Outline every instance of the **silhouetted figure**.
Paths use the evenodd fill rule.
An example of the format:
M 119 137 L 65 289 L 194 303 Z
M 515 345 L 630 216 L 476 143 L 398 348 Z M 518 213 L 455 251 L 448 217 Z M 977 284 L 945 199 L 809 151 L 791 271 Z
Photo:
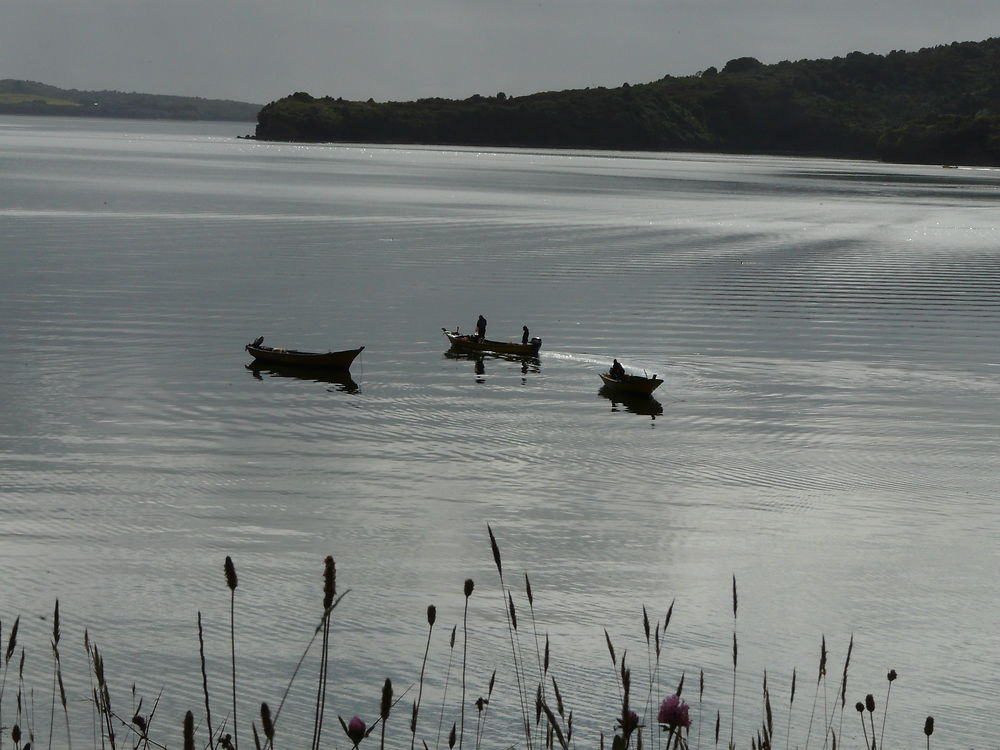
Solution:
M 613 363 L 610 369 L 609 373 L 611 377 L 617 379 L 621 379 L 625 376 L 625 372 L 623 366 L 619 363 L 617 359 L 614 359 Z
M 486 337 L 486 333 L 487 321 L 484 316 L 480 314 L 477 321 L 476 326 L 476 336 L 479 341 L 483 341 Z
M 529 341 L 529 330 L 526 325 L 522 327 L 522 345 L 527 345 Z

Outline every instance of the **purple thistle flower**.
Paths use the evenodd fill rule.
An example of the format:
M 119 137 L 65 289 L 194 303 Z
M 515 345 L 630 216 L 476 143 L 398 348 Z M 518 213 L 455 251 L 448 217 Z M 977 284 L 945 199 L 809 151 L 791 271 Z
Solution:
M 354 716 L 349 722 L 347 726 L 347 734 L 349 738 L 354 744 L 356 748 L 363 739 L 364 739 L 366 731 L 366 724 L 360 717 Z
M 689 716 L 689 706 L 678 695 L 674 694 L 665 699 L 662 703 L 658 715 L 658 722 L 669 729 L 682 728 L 689 728 L 691 724 Z

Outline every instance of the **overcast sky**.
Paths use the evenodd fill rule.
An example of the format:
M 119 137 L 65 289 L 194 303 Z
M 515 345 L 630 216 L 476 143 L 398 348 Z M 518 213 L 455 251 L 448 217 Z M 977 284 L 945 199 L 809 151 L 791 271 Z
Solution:
M 747 55 L 765 62 L 839 56 L 855 51 L 885 53 L 894 49 L 911 51 L 954 41 L 979 41 L 1000 34 L 1000 0 L 0 0 L 0 78 L 30 79 L 64 88 L 102 89 L 221 98 L 264 103 L 298 91 L 356 99 L 407 100 L 431 96 L 462 99 L 475 93 L 521 95 L 539 91 L 653 81 L 667 75 L 687 75 Z

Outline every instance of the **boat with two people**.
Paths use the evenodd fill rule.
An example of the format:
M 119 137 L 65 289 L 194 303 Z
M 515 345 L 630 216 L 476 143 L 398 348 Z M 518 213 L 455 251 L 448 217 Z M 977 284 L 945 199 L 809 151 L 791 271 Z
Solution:
M 253 356 L 255 360 L 282 365 L 290 365 L 318 369 L 333 369 L 348 370 L 356 357 L 364 350 L 364 346 L 354 349 L 338 351 L 318 352 L 311 352 L 265 346 L 262 341 L 265 337 L 261 336 L 245 346 L 245 350 Z
M 537 337 L 529 338 L 523 337 L 521 342 L 490 340 L 480 336 L 460 333 L 458 329 L 452 331 L 442 327 L 443 333 L 450 343 L 452 348 L 464 351 L 514 355 L 522 357 L 528 357 L 537 356 L 543 341 Z

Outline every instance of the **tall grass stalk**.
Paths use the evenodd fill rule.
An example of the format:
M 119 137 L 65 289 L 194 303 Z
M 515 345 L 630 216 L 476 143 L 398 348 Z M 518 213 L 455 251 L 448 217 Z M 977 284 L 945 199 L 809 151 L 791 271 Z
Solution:
M 15 621 L 8 639 L 8 644 L 5 652 L 3 661 L 4 671 L 3 677 L 0 681 L 0 727 L 3 727 L 2 718 L 2 711 L 3 699 L 6 683 L 10 668 L 10 660 L 16 647 L 20 616 L 18 616 Z M 0 748 L 2 748 L 3 738 L 3 732 L 0 730 Z
M 487 717 L 495 683 L 496 671 L 494 668 L 488 686 L 486 698 L 480 697 L 476 703 L 479 714 L 477 725 L 476 744 L 476 750 L 480 749 Z
M 231 656 L 232 696 L 232 720 L 234 749 L 238 750 L 237 694 L 236 669 L 235 630 L 235 591 L 238 585 L 238 580 L 231 557 L 227 555 L 224 565 L 224 569 L 227 585 L 230 590 L 230 634 Z
M 848 673 L 853 647 L 853 632 L 850 638 L 844 665 L 840 690 L 840 720 L 839 729 L 841 737 L 843 736 L 843 725 L 846 702 L 846 690 Z M 831 714 L 827 730 L 832 732 L 833 714 Z M 834 713 L 836 710 L 836 703 L 834 707 Z
M 411 722 L 411 750 L 415 747 L 415 738 L 419 711 L 422 699 L 425 672 L 429 651 L 433 629 L 436 619 L 436 607 L 433 605 L 428 605 L 426 612 L 426 617 L 428 625 L 428 634 L 421 666 L 417 699 L 413 706 L 413 712 Z
M 197 616 L 199 647 L 200 665 L 201 669 L 203 693 L 205 705 L 208 736 L 208 746 L 209 750 L 214 750 L 214 734 L 212 728 L 212 724 L 208 685 L 203 630 L 201 613 L 199 609 Z
M 327 677 L 329 662 L 329 640 L 332 607 L 336 593 L 336 570 L 333 556 L 327 556 L 324 561 L 324 588 L 322 624 L 323 631 L 314 723 L 314 730 L 312 746 L 314 750 L 319 750 L 326 702 Z
M 464 593 L 465 599 L 463 615 L 463 648 L 462 671 L 462 697 L 460 709 L 460 722 L 459 745 L 460 750 L 462 749 L 464 737 L 464 726 L 466 698 L 466 683 L 468 636 L 468 603 L 474 588 L 474 583 L 472 579 L 466 579 L 464 586 Z
M 513 664 L 520 705 L 522 721 L 527 747 L 530 750 L 532 743 L 526 696 L 526 681 L 524 677 L 519 656 L 519 650 L 516 640 L 516 616 L 512 596 L 504 581 L 502 561 L 500 550 L 491 526 L 487 523 L 487 528 L 493 557 L 498 573 L 502 598 L 506 600 L 505 613 L 511 648 Z M 541 680 L 539 684 L 540 689 L 544 689 Z
M 786 750 L 788 750 L 790 744 L 791 728 L 791 724 L 796 686 L 796 678 L 797 674 L 794 668 L 793 669 L 790 692 L 786 734 Z
M 731 731 L 729 747 L 734 749 L 736 687 L 737 681 L 737 669 L 738 655 L 736 627 L 738 606 L 737 587 L 735 575 L 732 576 L 732 605 L 734 622 L 732 650 L 733 672 L 732 702 L 731 707 Z
M 53 654 L 53 679 L 48 742 L 48 746 L 51 750 L 55 720 L 55 702 L 57 689 L 66 720 L 67 742 L 69 750 L 72 746 L 70 735 L 70 728 L 65 691 L 62 678 L 59 648 L 60 630 L 59 602 L 56 598 L 54 610 L 51 646 Z
M 890 694 L 892 684 L 897 677 L 897 672 L 892 668 L 887 674 L 887 678 L 888 684 L 886 694 L 885 704 L 883 712 L 882 722 L 879 741 L 879 749 L 884 750 L 884 737 L 885 725 L 888 712 Z
M 190 710 L 186 712 L 183 724 L 183 744 L 184 750 L 195 750 L 194 731 L 194 718 L 193 714 Z
M 390 679 L 387 678 L 384 683 L 380 705 L 381 735 L 381 750 L 385 749 L 385 732 L 388 719 L 393 703 L 393 689 Z
M 821 639 L 821 653 L 817 679 L 811 711 L 809 719 L 805 744 L 805 748 L 808 748 L 811 736 L 811 732 L 818 700 L 820 684 L 823 682 L 826 675 L 827 651 L 824 634 Z
M 456 638 L 457 626 L 453 626 L 450 638 L 449 655 L 442 694 L 441 710 L 437 735 L 435 743 L 435 750 L 439 750 L 441 733 L 444 722 L 444 715 L 450 678 L 450 674 L 454 656 L 454 649 Z

